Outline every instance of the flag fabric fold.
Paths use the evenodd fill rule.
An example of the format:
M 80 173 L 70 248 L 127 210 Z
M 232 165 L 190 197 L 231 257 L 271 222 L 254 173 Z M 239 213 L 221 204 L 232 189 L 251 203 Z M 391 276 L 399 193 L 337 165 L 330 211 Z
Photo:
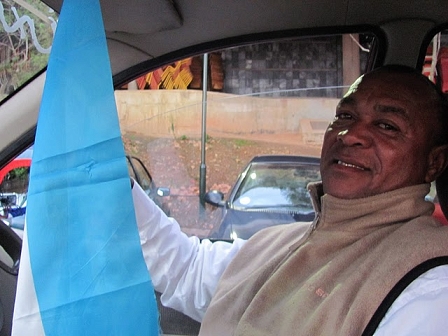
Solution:
M 99 0 L 64 0 L 47 69 L 47 76 L 40 109 L 31 168 L 24 239 L 14 314 L 13 335 L 159 335 L 158 315 L 154 292 L 141 250 L 134 211 L 128 171 L 118 120 L 108 53 Z

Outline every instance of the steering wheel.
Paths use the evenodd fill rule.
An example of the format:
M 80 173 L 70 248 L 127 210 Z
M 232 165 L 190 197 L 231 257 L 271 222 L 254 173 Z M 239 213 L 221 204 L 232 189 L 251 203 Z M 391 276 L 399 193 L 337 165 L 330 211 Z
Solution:
M 7 336 L 11 335 L 13 313 L 19 266 L 22 243 L 21 238 L 0 218 L 0 336 Z

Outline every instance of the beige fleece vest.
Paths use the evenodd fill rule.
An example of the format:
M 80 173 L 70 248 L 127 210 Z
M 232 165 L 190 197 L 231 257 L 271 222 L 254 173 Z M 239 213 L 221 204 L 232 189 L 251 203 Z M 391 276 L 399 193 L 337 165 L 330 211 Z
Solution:
M 383 300 L 397 282 L 414 267 L 429 259 L 448 254 L 448 227 L 444 227 L 431 217 L 433 205 L 423 199 L 430 189 L 426 184 L 402 189 L 363 199 L 343 200 L 326 195 L 317 204 L 318 219 L 312 224 L 299 223 L 269 228 L 253 236 L 241 250 L 223 274 L 216 292 L 202 323 L 200 335 L 344 335 L 360 335 Z M 314 187 L 312 194 L 318 193 Z

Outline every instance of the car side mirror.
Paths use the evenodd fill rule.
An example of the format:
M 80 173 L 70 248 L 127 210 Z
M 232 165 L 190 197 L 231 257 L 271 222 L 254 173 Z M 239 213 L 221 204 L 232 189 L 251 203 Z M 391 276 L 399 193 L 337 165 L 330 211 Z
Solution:
M 214 206 L 221 207 L 225 207 L 224 194 L 221 192 L 217 190 L 211 190 L 204 195 L 204 201 Z
M 170 194 L 170 188 L 164 187 L 158 187 L 156 191 L 157 195 L 162 197 L 167 196 L 171 195 Z

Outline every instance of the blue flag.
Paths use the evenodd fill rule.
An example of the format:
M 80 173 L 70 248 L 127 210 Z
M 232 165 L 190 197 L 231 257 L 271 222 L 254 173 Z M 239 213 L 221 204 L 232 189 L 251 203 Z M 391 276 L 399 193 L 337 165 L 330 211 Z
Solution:
M 15 307 L 13 329 L 13 335 L 159 335 L 158 315 L 154 292 L 140 246 L 126 160 L 120 132 L 107 47 L 99 0 L 64 0 L 49 61 L 46 80 L 39 116 L 30 176 L 25 233 Z

